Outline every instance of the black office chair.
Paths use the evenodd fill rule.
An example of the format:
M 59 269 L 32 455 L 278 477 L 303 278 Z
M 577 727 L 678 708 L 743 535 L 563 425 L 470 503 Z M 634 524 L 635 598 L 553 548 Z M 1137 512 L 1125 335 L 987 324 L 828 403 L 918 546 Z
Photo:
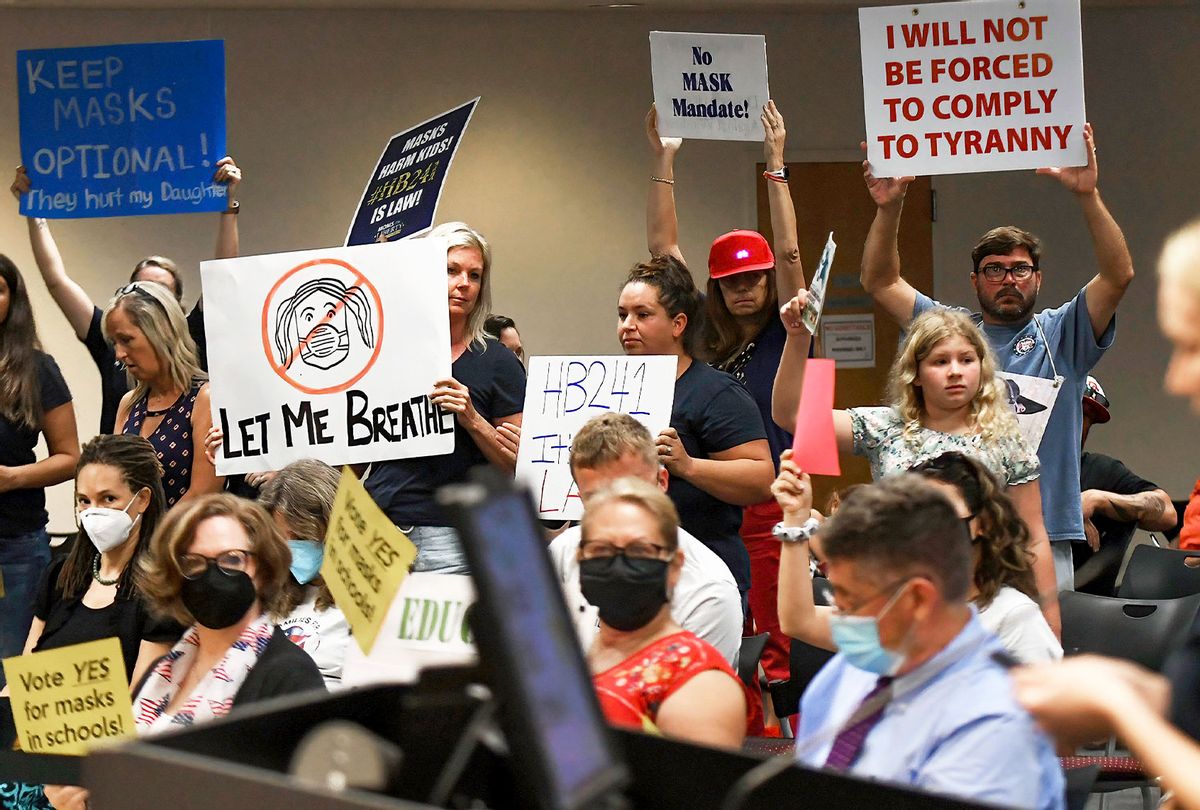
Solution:
M 756 635 L 743 637 L 739 650 L 737 671 L 739 677 L 747 687 L 753 689 L 755 680 L 758 676 L 758 666 L 769 637 L 769 633 L 761 633 Z
M 1174 599 L 1200 593 L 1200 566 L 1193 567 L 1186 564 L 1187 558 L 1200 558 L 1200 552 L 1186 551 L 1140 544 L 1133 552 L 1117 595 L 1125 599 Z
M 1061 592 L 1059 596 L 1062 621 L 1062 642 L 1066 655 L 1094 653 L 1133 661 L 1153 670 L 1160 670 L 1169 655 L 1183 644 L 1200 606 L 1200 594 L 1175 599 L 1153 600 L 1136 600 L 1106 597 L 1074 592 Z M 1116 755 L 1114 740 L 1110 740 L 1103 755 L 1067 757 L 1073 767 L 1099 766 L 1099 775 L 1092 791 L 1101 794 L 1101 809 L 1106 793 L 1135 788 L 1141 790 L 1143 810 L 1152 810 L 1151 789 L 1155 784 L 1134 757 Z

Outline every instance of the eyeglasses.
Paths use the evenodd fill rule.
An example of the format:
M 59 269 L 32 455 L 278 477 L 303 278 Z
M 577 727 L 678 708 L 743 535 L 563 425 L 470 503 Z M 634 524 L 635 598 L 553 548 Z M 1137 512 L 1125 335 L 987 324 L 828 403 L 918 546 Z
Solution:
M 253 551 L 238 549 L 223 552 L 215 557 L 208 557 L 203 555 L 188 553 L 180 555 L 177 559 L 177 566 L 184 577 L 190 580 L 200 578 L 214 563 L 223 574 L 230 575 L 245 572 L 250 558 L 256 555 Z
M 979 270 L 987 281 L 994 283 L 1001 282 L 1010 272 L 1016 281 L 1022 281 L 1027 279 L 1032 275 L 1036 268 L 1029 264 L 1020 264 L 1009 267 L 996 263 L 992 263 L 983 266 Z
M 643 542 L 633 542 L 622 548 L 606 542 L 595 542 L 583 541 L 580 546 L 580 555 L 582 559 L 610 559 L 620 555 L 628 559 L 661 559 L 662 555 L 670 551 L 665 547 L 655 544 Z
M 852 608 L 844 608 L 837 603 L 836 596 L 831 601 L 831 605 L 836 613 L 843 615 L 855 615 L 865 607 L 885 594 L 889 596 L 888 605 L 880 613 L 884 612 L 891 606 L 891 602 L 900 592 L 904 585 L 909 582 L 912 578 L 905 578 L 881 589 L 871 596 Z
M 113 298 L 118 299 L 130 295 L 136 295 L 159 306 L 160 309 L 165 309 L 161 301 L 143 287 L 139 285 L 139 282 L 130 282 L 114 291 Z

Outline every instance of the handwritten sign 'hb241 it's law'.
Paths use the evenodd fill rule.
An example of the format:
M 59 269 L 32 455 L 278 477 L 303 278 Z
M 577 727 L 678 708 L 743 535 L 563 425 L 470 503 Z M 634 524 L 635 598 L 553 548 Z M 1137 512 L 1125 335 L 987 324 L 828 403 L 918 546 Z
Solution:
M 225 188 L 212 182 L 216 161 L 225 155 L 225 86 L 223 41 L 196 41 L 17 51 L 17 71 L 22 159 L 32 182 L 32 191 L 21 199 L 21 213 L 28 216 L 70 218 L 219 211 L 226 207 Z
M 1087 163 L 1083 127 L 1085 121 L 1079 1 L 1075 0 L 976 0 L 961 2 L 867 8 L 859 11 L 868 158 L 876 176 L 925 175 L 1080 165 Z
M 769 99 L 765 38 L 760 35 L 748 35 L 650 32 L 653 87 L 659 132 L 664 136 L 721 140 L 763 141 L 763 132 L 760 116 L 762 108 Z
M 276 469 L 301 458 L 314 457 L 334 465 L 451 453 L 454 447 L 454 416 L 430 403 L 434 382 L 451 374 L 445 280 L 446 239 L 427 238 L 396 243 L 309 251 L 205 262 L 201 266 L 214 424 L 225 432 L 216 467 L 221 475 Z
M 531 487 L 537 496 L 539 513 L 542 517 L 575 520 L 582 518 L 582 507 L 569 465 L 569 451 L 574 434 L 588 420 L 598 415 L 611 412 L 630 414 L 645 425 L 654 437 L 669 426 L 674 394 L 677 360 L 672 356 L 551 356 L 530 358 L 521 439 L 517 462 L 517 477 Z
M 463 105 L 441 114 L 392 137 L 380 158 L 364 190 L 363 195 L 347 235 L 346 245 L 356 245 L 409 237 L 429 229 L 432 225 L 446 176 L 478 101 L 478 97 Z

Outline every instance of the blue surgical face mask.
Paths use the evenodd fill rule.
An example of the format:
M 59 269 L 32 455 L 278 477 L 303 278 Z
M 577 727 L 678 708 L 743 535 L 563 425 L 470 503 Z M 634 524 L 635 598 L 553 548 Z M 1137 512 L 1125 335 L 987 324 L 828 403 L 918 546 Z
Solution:
M 839 652 L 844 655 L 849 663 L 862 670 L 883 676 L 894 676 L 905 660 L 905 655 L 883 647 L 879 636 L 878 621 L 895 603 L 905 588 L 902 584 L 876 616 L 862 616 L 846 615 L 835 611 L 830 614 L 830 627 L 832 638 Z
M 314 540 L 298 539 L 293 539 L 288 541 L 292 559 L 290 570 L 294 578 L 301 584 L 307 584 L 317 577 L 323 561 L 323 543 Z

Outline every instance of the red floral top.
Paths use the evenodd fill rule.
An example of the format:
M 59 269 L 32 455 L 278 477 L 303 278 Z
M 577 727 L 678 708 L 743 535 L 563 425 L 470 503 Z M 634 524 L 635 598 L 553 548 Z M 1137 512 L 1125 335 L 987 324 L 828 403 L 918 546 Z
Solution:
M 682 631 L 656 641 L 619 664 L 592 677 L 605 718 L 613 725 L 657 734 L 656 715 L 664 701 L 696 675 L 711 670 L 719 670 L 726 673 L 741 685 L 741 682 L 721 653 L 689 631 Z

